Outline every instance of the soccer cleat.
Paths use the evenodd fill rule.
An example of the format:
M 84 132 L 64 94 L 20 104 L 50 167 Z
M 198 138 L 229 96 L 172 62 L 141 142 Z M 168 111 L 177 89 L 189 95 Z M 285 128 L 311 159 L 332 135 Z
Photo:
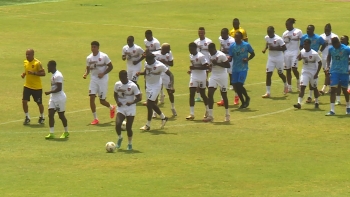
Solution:
M 194 115 L 190 115 L 186 117 L 186 120 L 194 120 L 195 116 L 194 118 Z
M 350 89 L 348 89 L 347 92 L 350 93 Z
M 245 108 L 247 108 L 249 106 L 250 102 L 250 97 L 246 98 L 245 104 Z
M 110 118 L 114 118 L 115 116 L 116 106 L 112 106 L 112 109 L 110 109 Z
M 341 105 L 341 102 L 340 101 L 336 101 L 335 104 L 336 105 Z
M 216 105 L 220 106 L 224 106 L 224 101 L 222 100 L 216 103 L 218 104 Z
M 157 114 L 158 113 L 154 112 L 153 111 L 152 118 L 157 118 Z
M 230 115 L 228 114 L 226 115 L 225 116 L 225 120 L 223 121 L 227 122 L 230 122 Z
M 326 116 L 334 116 L 336 114 L 332 111 L 331 111 L 327 113 Z
M 323 96 L 325 93 L 325 92 L 321 90 L 320 92 L 319 90 L 319 94 Z
M 39 117 L 38 124 L 44 124 L 45 118 L 41 117 Z
M 91 125 L 96 125 L 100 122 L 99 121 L 98 119 L 94 119 L 91 123 Z
M 350 115 L 350 108 L 346 108 L 346 114 L 349 115 Z
M 171 109 L 173 116 L 177 116 L 177 113 L 175 109 Z
M 166 116 L 165 118 L 160 121 L 162 121 L 161 124 L 161 129 L 163 129 L 165 125 L 168 120 L 168 119 Z
M 308 97 L 306 101 L 306 103 L 311 103 L 312 102 L 312 98 L 310 97 Z
M 45 139 L 51 139 L 55 138 L 55 137 L 53 133 L 48 134 L 46 137 L 45 135 Z
M 28 125 L 30 123 L 30 119 L 26 116 L 24 121 L 23 124 L 24 125 Z
M 65 132 L 59 137 L 62 139 L 69 138 L 69 132 Z
M 315 103 L 315 107 L 313 108 L 318 109 L 319 107 L 319 103 Z
M 294 108 L 301 109 L 301 105 L 298 103 L 294 105 L 293 104 Z
M 265 93 L 267 94 L 262 95 L 262 98 L 270 98 L 270 94 L 269 93 Z
M 288 88 L 288 93 L 292 93 L 293 92 L 292 88 Z
M 235 96 L 234 101 L 234 105 L 239 105 L 239 96 Z
M 132 144 L 128 144 L 127 146 L 127 150 L 132 150 Z
M 229 90 L 233 90 L 233 86 L 231 85 L 230 84 Z
M 144 125 L 144 126 L 139 129 L 145 131 L 146 131 L 150 130 L 150 126 L 146 125 Z
M 195 97 L 195 102 L 201 102 L 201 98 L 197 97 L 196 99 Z
M 289 93 L 288 92 L 288 86 L 285 86 L 283 92 L 285 94 Z
M 243 109 L 246 108 L 246 103 L 242 103 L 240 107 L 239 108 L 239 109 Z
M 209 116 L 207 118 L 206 116 L 203 120 L 203 122 L 213 122 L 213 117 Z
M 209 112 L 207 111 L 206 111 L 203 117 L 203 118 L 207 118 L 209 116 Z
M 121 144 L 123 140 L 123 138 L 119 138 L 116 144 L 116 148 L 118 148 L 118 150 L 121 146 Z

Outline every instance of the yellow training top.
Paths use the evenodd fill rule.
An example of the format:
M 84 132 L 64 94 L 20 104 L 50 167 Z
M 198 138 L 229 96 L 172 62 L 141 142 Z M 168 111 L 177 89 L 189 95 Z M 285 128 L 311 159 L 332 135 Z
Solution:
M 239 29 L 235 29 L 233 28 L 230 30 L 229 35 L 234 38 L 236 32 L 238 31 L 242 33 L 243 37 L 242 39 L 247 39 L 248 37 L 247 38 L 247 33 L 246 32 L 243 28 L 239 27 Z
M 24 67 L 26 75 L 25 83 L 24 86 L 31 89 L 37 90 L 42 89 L 42 85 L 40 76 L 31 74 L 28 74 L 28 71 L 35 72 L 39 72 L 37 71 L 43 70 L 43 68 L 40 61 L 34 58 L 30 63 L 28 60 L 24 60 Z

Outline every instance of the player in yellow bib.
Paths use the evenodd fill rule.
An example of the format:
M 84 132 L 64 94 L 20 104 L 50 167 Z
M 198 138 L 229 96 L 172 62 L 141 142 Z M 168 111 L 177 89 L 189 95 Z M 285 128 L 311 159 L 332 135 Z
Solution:
M 42 104 L 42 85 L 40 76 L 41 77 L 46 75 L 45 71 L 42 66 L 40 61 L 38 59 L 34 58 L 34 51 L 33 49 L 29 49 L 27 50 L 26 51 L 26 60 L 24 60 L 24 71 L 21 75 L 22 78 L 25 78 L 25 82 L 23 92 L 22 104 L 24 113 L 25 113 L 25 119 L 23 124 L 26 125 L 30 123 L 30 117 L 28 111 L 28 101 L 30 101 L 30 96 L 32 96 L 34 101 L 36 102 L 39 108 L 40 116 L 38 122 L 39 124 L 43 124 L 45 120 L 44 115 L 44 108 Z
M 242 33 L 243 37 L 243 41 L 248 42 L 247 32 L 241 27 L 240 28 L 240 23 L 238 18 L 234 18 L 233 21 L 233 27 L 230 31 L 229 33 L 231 37 L 234 37 L 236 32 L 238 32 L 238 31 Z

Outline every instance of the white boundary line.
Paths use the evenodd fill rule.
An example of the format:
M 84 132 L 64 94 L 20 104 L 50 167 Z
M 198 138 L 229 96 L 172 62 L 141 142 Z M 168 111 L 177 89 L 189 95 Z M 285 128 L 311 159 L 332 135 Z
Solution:
M 43 3 L 50 3 L 61 2 L 65 0 L 47 0 L 45 1 L 30 2 L 26 3 L 15 3 L 13 4 L 0 6 L 0 8 L 3 7 L 17 6 L 26 5 L 38 4 Z

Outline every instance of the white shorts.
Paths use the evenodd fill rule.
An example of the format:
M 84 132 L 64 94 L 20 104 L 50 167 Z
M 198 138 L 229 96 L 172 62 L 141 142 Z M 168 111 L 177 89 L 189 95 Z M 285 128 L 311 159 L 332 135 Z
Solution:
M 301 74 L 300 81 L 300 86 L 308 86 L 309 84 L 310 83 L 312 87 L 316 88 L 318 84 L 318 78 L 316 79 L 314 79 L 314 76 L 315 74 L 308 72 L 304 72 Z
M 117 113 L 120 113 L 124 115 L 125 116 L 135 116 L 136 114 L 136 104 L 134 104 L 129 106 L 125 105 L 120 106 L 122 107 L 117 107 Z
M 227 73 L 232 74 L 232 70 L 233 60 L 232 61 L 228 63 L 230 63 L 230 68 L 227 68 Z
M 162 84 L 165 89 L 171 89 L 170 77 L 169 76 L 165 74 L 166 75 L 163 75 L 161 76 Z
M 138 72 L 140 71 L 132 70 L 128 70 L 127 73 L 128 80 L 134 81 L 137 82 L 139 77 L 137 76 L 136 75 L 137 71 Z
M 266 65 L 266 72 L 273 72 L 275 68 L 279 71 L 277 72 L 283 72 L 284 65 L 284 61 L 283 59 L 279 60 L 280 59 L 272 59 L 272 61 L 269 57 L 267 64 Z
M 49 100 L 48 109 L 54 109 L 58 112 L 65 112 L 66 102 L 66 98 L 63 98 L 59 100 L 53 100 L 51 99 Z
M 89 95 L 98 95 L 101 100 L 107 99 L 106 98 L 106 97 L 108 89 L 108 81 L 98 81 L 92 80 L 90 81 L 89 90 Z
M 223 92 L 227 92 L 227 90 L 228 78 L 226 74 L 225 76 L 219 77 L 221 78 L 215 77 L 217 78 L 210 77 L 209 79 L 209 83 L 208 87 L 218 88 L 217 87 L 219 86 L 220 87 L 220 91 Z
M 298 63 L 297 56 L 299 55 L 285 55 L 284 58 L 284 69 L 298 68 Z
M 197 87 L 205 89 L 206 87 L 206 79 L 202 80 L 195 80 L 191 78 L 190 80 L 189 87 L 193 87 L 197 88 Z
M 146 87 L 146 92 L 147 100 L 155 101 L 157 97 L 161 90 L 161 86 L 157 87 Z

